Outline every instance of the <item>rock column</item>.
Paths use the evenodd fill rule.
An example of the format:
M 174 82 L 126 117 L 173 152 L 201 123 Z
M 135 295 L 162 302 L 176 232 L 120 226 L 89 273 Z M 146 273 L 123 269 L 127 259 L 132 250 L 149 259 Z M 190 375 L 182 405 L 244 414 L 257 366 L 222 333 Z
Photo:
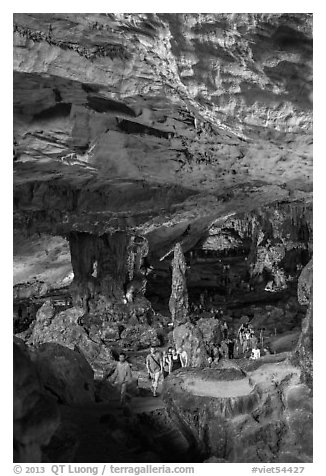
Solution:
M 172 285 L 171 294 L 169 302 L 169 307 L 173 322 L 175 326 L 189 322 L 188 309 L 188 295 L 186 283 L 186 264 L 182 248 L 180 243 L 177 243 L 174 248 L 174 257 L 172 261 Z
M 188 295 L 186 283 L 186 264 L 182 249 L 181 244 L 177 243 L 174 248 L 174 257 L 172 263 L 172 284 L 171 295 L 169 303 L 169 307 L 174 325 L 173 338 L 175 346 L 177 350 L 181 349 L 186 351 L 188 356 L 188 365 L 191 367 L 201 367 L 206 365 L 207 359 L 207 354 L 203 340 L 202 334 L 199 328 L 190 322 L 188 304 Z

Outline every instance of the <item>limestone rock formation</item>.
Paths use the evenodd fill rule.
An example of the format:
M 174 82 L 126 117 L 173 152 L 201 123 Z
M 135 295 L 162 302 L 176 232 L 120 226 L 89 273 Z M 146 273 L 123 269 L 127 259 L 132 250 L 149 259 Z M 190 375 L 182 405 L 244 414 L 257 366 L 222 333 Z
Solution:
M 144 349 L 148 349 L 152 345 L 157 346 L 161 345 L 157 333 L 158 332 L 149 325 L 139 325 L 137 326 L 129 326 L 122 332 L 121 337 L 123 344 L 124 348 L 137 350 Z
M 84 327 L 79 324 L 79 321 L 84 314 L 83 310 L 79 308 L 72 308 L 62 312 L 53 316 L 53 309 L 49 303 L 45 303 L 37 314 L 36 322 L 30 337 L 28 343 L 36 346 L 44 343 L 51 342 L 59 344 L 72 350 L 77 346 L 85 356 L 87 360 L 92 366 L 93 370 L 101 375 L 104 368 L 109 367 L 113 360 L 111 350 L 101 340 L 99 335 L 95 341 L 91 339 Z
M 293 362 L 300 366 L 302 373 L 302 381 L 312 388 L 313 380 L 313 290 L 312 286 L 313 276 L 313 264 L 311 260 L 302 271 L 298 284 L 298 300 L 303 304 L 308 304 L 308 307 L 306 315 L 302 322 L 302 330 L 298 344 L 293 356 Z
M 60 403 L 67 404 L 82 404 L 94 402 L 94 373 L 90 365 L 82 354 L 78 351 L 74 351 L 55 342 L 41 344 L 31 355 L 44 389 L 56 398 Z
M 200 451 L 202 460 L 209 462 L 213 457 L 226 462 L 274 462 L 305 462 L 312 461 L 312 416 L 311 409 L 312 401 L 310 389 L 304 384 L 300 384 L 300 371 L 285 362 L 281 362 L 277 365 L 261 363 L 260 368 L 243 373 L 239 370 L 227 368 L 218 370 L 207 369 L 206 371 L 190 370 L 184 369 L 166 380 L 164 384 L 164 398 L 169 412 L 190 443 Z
M 178 14 L 76 13 L 17 13 L 13 17 L 14 117 L 14 332 L 28 344 L 29 352 L 20 341 L 19 361 L 28 381 L 36 371 L 27 354 L 33 351 L 42 372 L 46 377 L 47 352 L 62 355 L 64 376 L 54 367 L 51 388 L 64 401 L 74 402 L 70 387 L 63 388 L 67 370 L 74 371 L 81 401 L 92 401 L 92 371 L 99 380 L 115 366 L 113 355 L 122 349 L 140 352 L 151 343 L 168 343 L 187 350 L 191 369 L 179 371 L 165 379 L 165 412 L 122 420 L 120 428 L 111 420 L 103 435 L 114 455 L 132 461 L 136 453 L 154 462 L 171 453 L 163 434 L 180 443 L 182 457 L 209 462 L 311 462 L 312 307 L 310 265 L 300 273 L 312 256 L 312 13 L 182 13 Z M 47 433 L 34 413 L 36 401 L 43 415 L 46 405 L 40 384 L 30 385 L 31 399 L 26 397 L 24 411 L 17 413 L 17 461 L 57 459 L 59 446 L 70 460 L 77 445 L 73 429 L 58 427 L 55 412 L 51 406 Z M 218 325 L 209 317 L 211 307 L 222 310 L 233 333 L 241 320 L 250 320 L 256 331 L 263 332 L 272 350 L 281 352 L 267 360 L 241 362 L 241 369 L 230 368 L 228 360 L 207 370 L 207 346 L 220 339 Z M 148 436 L 146 418 L 160 423 L 162 433 L 157 441 Z M 306 311 L 298 344 L 290 362 L 285 362 L 294 346 Z M 166 429 L 161 420 L 175 423 L 175 432 Z M 41 436 L 49 452 L 42 454 Z M 15 386 L 21 399 L 21 384 L 15 380 Z M 232 393 L 220 396 L 221 386 Z M 133 434 L 128 433 L 128 424 L 132 421 Z M 196 305 L 203 300 L 205 312 Z M 63 444 L 66 437 L 73 451 Z M 234 394 L 234 384 L 242 392 Z M 171 250 L 174 254 L 170 275 Z M 130 441 L 135 452 L 127 450 Z M 166 451 L 160 454 L 160 442 Z M 137 443 L 140 438 L 147 450 Z
M 186 279 L 185 272 L 186 274 L 186 265 L 182 249 L 181 244 L 177 243 L 174 248 L 174 255 L 171 266 L 172 266 L 172 284 L 171 295 L 169 303 L 170 313 L 171 311 L 172 320 L 176 326 L 185 323 L 189 321 L 188 298 Z
M 198 327 L 189 322 L 178 326 L 173 330 L 173 341 L 176 349 L 182 349 L 187 352 L 188 360 L 188 365 L 192 367 L 204 367 L 207 362 L 207 353 L 203 338 L 203 335 Z
M 21 347 L 14 343 L 14 371 L 13 375 L 14 381 L 14 401 L 13 405 L 14 415 L 13 431 L 14 433 L 14 461 L 17 463 L 24 462 L 38 463 L 42 462 L 42 447 L 48 444 L 59 425 L 60 419 L 56 401 L 45 393 L 39 379 L 36 368 L 29 357 L 27 351 L 22 350 Z
M 313 261 L 312 258 L 302 271 L 299 278 L 298 283 L 298 300 L 300 304 L 305 305 L 309 305 L 312 296 L 313 274 Z

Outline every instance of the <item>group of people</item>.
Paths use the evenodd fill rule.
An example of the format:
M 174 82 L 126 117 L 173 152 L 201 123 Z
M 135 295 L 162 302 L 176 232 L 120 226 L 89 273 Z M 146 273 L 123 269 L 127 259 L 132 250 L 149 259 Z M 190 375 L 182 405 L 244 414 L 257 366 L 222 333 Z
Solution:
M 170 346 L 167 351 L 159 352 L 155 346 L 150 346 L 150 352 L 146 357 L 146 367 L 150 381 L 151 379 L 151 390 L 154 397 L 157 397 L 157 390 L 160 378 L 164 378 L 174 371 L 182 367 L 186 367 L 188 364 L 188 357 L 187 352 L 183 349 L 176 349 Z M 129 362 L 126 361 L 126 353 L 122 352 L 119 355 L 119 360 L 113 374 L 109 377 L 110 382 L 118 388 L 120 393 L 120 402 L 123 407 L 126 401 L 127 389 L 133 378 L 131 366 Z
M 186 367 L 188 364 L 188 357 L 187 353 L 185 349 L 176 349 L 170 346 L 167 351 L 164 351 L 162 355 L 154 346 L 152 346 L 149 353 L 146 358 L 146 366 L 148 373 L 149 379 L 150 377 L 152 383 L 151 387 L 154 398 L 157 396 L 157 389 L 160 377 L 162 376 L 164 378 L 170 374 L 174 371 L 182 367 Z
M 217 362 L 223 358 L 231 359 L 245 357 L 252 359 L 260 359 L 260 350 L 258 346 L 258 342 L 263 347 L 263 330 L 260 331 L 260 335 L 258 339 L 253 328 L 250 324 L 246 323 L 241 324 L 236 334 L 229 331 L 228 323 L 224 320 L 221 324 L 221 333 L 222 341 L 216 344 L 206 344 L 208 355 L 208 365 L 211 366 L 213 362 Z
M 220 324 L 221 336 L 221 342 L 214 344 L 206 344 L 208 356 L 208 367 L 212 366 L 213 362 L 217 362 L 223 358 L 231 359 L 245 357 L 256 360 L 260 358 L 260 350 L 258 347 L 258 341 L 263 347 L 263 333 L 261 329 L 259 339 L 258 339 L 252 326 L 247 322 L 243 322 L 240 326 L 236 334 L 230 331 L 227 323 L 224 319 Z M 169 347 L 166 351 L 160 352 L 155 346 L 151 346 L 145 361 L 149 379 L 151 380 L 151 390 L 154 397 L 157 397 L 157 391 L 160 379 L 165 378 L 177 369 L 189 366 L 189 358 L 187 352 L 184 348 L 177 349 L 173 347 Z M 130 364 L 126 360 L 126 354 L 122 352 L 119 356 L 119 361 L 110 381 L 120 387 L 121 405 L 125 402 L 128 383 L 132 381 L 132 373 Z

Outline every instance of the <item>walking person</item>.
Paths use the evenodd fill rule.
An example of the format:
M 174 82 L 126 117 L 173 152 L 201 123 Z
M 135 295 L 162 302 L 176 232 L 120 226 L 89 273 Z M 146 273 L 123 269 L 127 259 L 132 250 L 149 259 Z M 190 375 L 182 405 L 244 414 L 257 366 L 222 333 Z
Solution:
M 126 355 L 123 351 L 119 355 L 119 360 L 115 370 L 110 378 L 110 381 L 119 388 L 120 394 L 120 402 L 121 406 L 124 406 L 126 402 L 126 397 L 127 387 L 128 383 L 130 383 L 132 379 L 132 372 L 130 364 L 126 360 Z
M 157 390 L 159 378 L 163 371 L 163 361 L 160 354 L 156 349 L 155 346 L 150 346 L 150 354 L 147 355 L 146 360 L 146 365 L 149 376 L 152 382 L 152 387 L 151 385 L 153 396 L 156 397 L 157 395 Z

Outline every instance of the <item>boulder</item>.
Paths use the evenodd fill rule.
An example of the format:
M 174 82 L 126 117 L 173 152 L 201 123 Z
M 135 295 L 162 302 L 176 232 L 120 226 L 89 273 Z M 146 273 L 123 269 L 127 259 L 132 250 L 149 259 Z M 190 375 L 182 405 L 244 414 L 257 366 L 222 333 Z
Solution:
M 187 352 L 188 358 L 188 365 L 194 367 L 204 367 L 207 362 L 207 354 L 202 334 L 199 328 L 189 322 L 178 326 L 173 330 L 173 340 L 176 348 L 179 349 L 181 348 Z
M 27 349 L 24 350 L 21 345 L 14 343 L 13 356 L 13 424 L 14 448 L 14 463 L 38 463 L 43 461 L 42 447 L 48 444 L 60 423 L 60 416 L 56 401 L 45 393 L 39 379 L 36 367 L 28 355 Z
M 86 330 L 80 323 L 84 313 L 83 309 L 73 307 L 54 315 L 50 306 L 47 305 L 48 312 L 37 313 L 35 325 L 31 336 L 27 343 L 35 346 L 49 342 L 53 342 L 73 350 L 78 347 L 96 372 L 101 374 L 101 369 L 106 368 L 113 363 L 112 353 L 109 347 L 103 342 L 96 326 L 92 334 L 92 329 Z
M 121 344 L 124 348 L 128 348 L 136 350 L 143 349 L 150 347 L 151 345 L 158 346 L 160 345 L 160 341 L 158 337 L 157 330 L 148 325 L 137 325 L 126 328 L 121 334 Z
M 203 336 L 204 342 L 209 348 L 210 346 L 220 344 L 222 340 L 222 336 L 220 324 L 219 320 L 215 319 L 211 317 L 201 318 L 196 322 L 196 325 L 200 330 Z
M 41 380 L 44 389 L 57 398 L 60 403 L 69 404 L 83 404 L 95 401 L 94 386 L 94 373 L 90 365 L 82 354 L 56 343 L 46 343 L 39 346 L 36 351 L 32 353 L 32 358 L 35 364 Z

